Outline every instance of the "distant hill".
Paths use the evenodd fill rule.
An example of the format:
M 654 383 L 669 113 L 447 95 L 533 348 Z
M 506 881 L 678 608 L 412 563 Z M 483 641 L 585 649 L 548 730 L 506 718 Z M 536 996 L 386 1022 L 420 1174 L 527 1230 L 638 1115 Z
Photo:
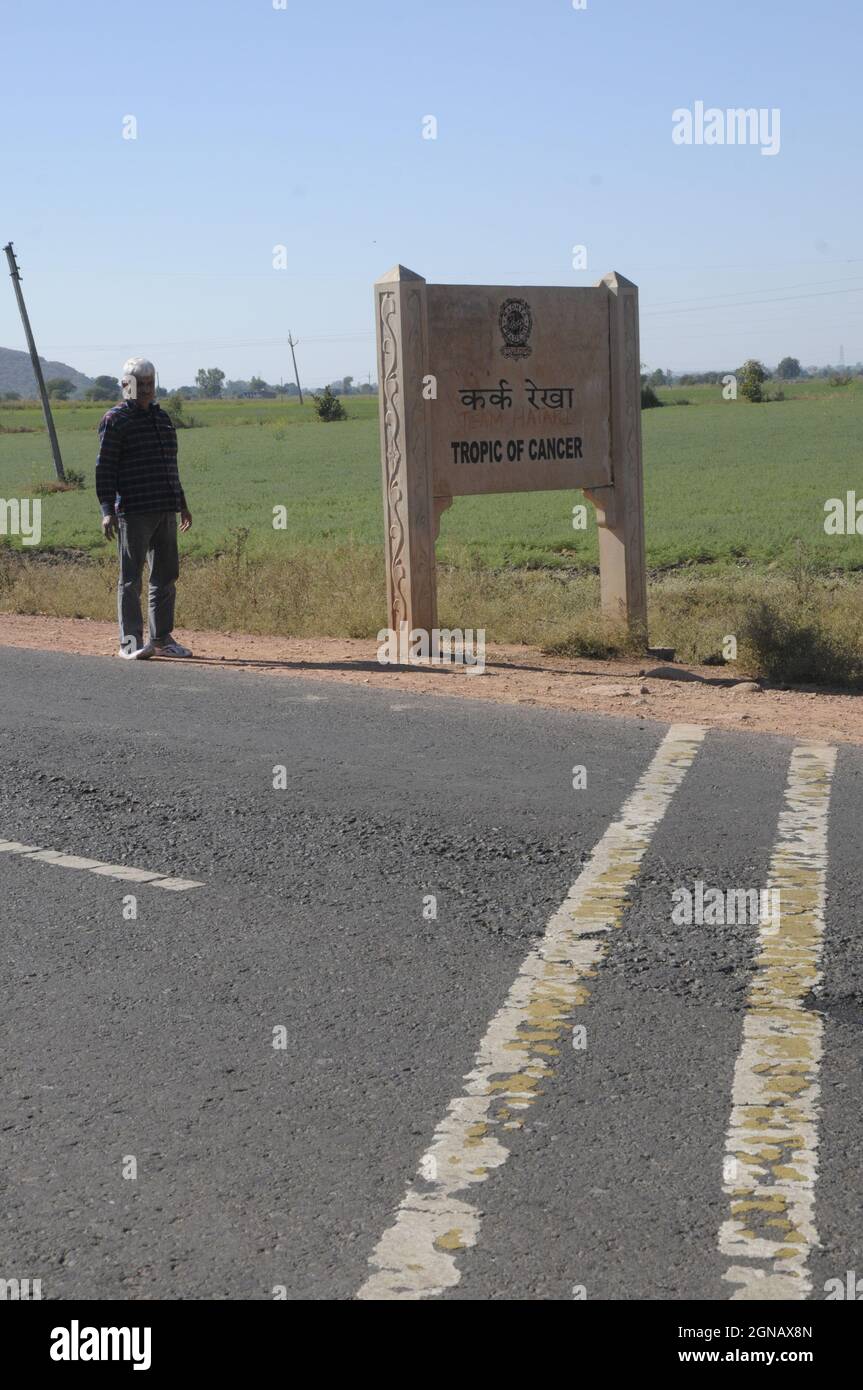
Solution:
M 37 386 L 28 352 L 0 347 L 0 394 L 7 391 L 15 391 L 25 398 L 33 398 L 37 396 Z M 94 384 L 93 380 L 62 362 L 50 361 L 40 357 L 43 374 L 46 380 L 57 377 L 65 377 L 75 384 L 75 396 L 81 396 L 86 389 Z

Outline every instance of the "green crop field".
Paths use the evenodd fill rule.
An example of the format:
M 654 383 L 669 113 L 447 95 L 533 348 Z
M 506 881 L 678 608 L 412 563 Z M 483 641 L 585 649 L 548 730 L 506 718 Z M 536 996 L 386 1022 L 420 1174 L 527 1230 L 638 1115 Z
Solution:
M 834 571 L 863 568 L 863 537 L 824 534 L 824 502 L 853 488 L 858 477 L 863 419 L 863 379 L 841 387 L 822 381 L 785 384 L 786 400 L 757 405 L 723 401 L 718 387 L 679 387 L 659 391 L 667 407 L 643 412 L 647 549 L 652 571 L 693 563 L 721 567 L 749 562 L 757 568 L 785 567 L 802 547 L 817 564 Z M 380 546 L 382 537 L 377 399 L 357 397 L 346 400 L 347 422 L 320 424 L 310 406 L 286 401 L 188 402 L 184 408 L 201 426 L 180 431 L 180 469 L 196 525 L 183 544 L 186 554 L 206 557 L 232 548 L 240 535 L 249 554 L 282 553 L 291 547 Z M 596 564 L 596 536 L 592 508 L 586 532 L 572 530 L 572 512 L 578 493 L 541 493 L 458 499 L 442 519 L 439 560 L 488 568 L 589 567 Z M 55 407 L 64 463 L 87 476 L 84 490 L 42 497 L 42 550 L 104 552 L 93 485 L 97 424 L 104 407 L 69 403 Z M 0 405 L 0 498 L 23 497 L 54 477 L 49 448 L 38 406 L 5 402 Z M 287 507 L 287 530 L 273 530 L 273 507 Z
M 836 387 L 825 381 L 786 384 L 785 399 L 757 405 L 723 400 L 718 387 L 683 387 L 659 391 L 666 407 L 643 412 L 650 639 L 674 647 L 684 661 L 720 660 L 728 633 L 739 639 L 738 669 L 775 680 L 820 681 L 863 689 L 863 536 L 826 535 L 824 502 L 856 488 L 863 415 L 863 379 Z M 180 467 L 195 526 L 180 542 L 185 559 L 180 590 L 180 624 L 192 628 L 308 636 L 374 637 L 386 615 L 377 399 L 351 397 L 346 422 L 321 424 L 310 406 L 287 401 L 187 402 L 184 412 L 198 423 L 180 432 Z M 438 548 L 440 617 L 443 626 L 484 628 L 490 641 L 537 643 L 562 654 L 600 656 L 633 649 L 631 635 L 599 613 L 596 531 L 592 507 L 586 532 L 572 529 L 577 491 L 457 499 L 443 518 Z M 86 476 L 83 490 L 43 493 L 54 476 L 46 434 L 36 405 L 0 405 L 0 499 L 42 496 L 42 546 L 23 548 L 18 538 L 0 536 L 0 610 L 105 619 L 114 614 L 115 548 L 103 542 L 93 482 L 100 405 L 60 404 L 56 415 L 64 462 Z M 273 529 L 273 508 L 287 508 L 287 529 Z

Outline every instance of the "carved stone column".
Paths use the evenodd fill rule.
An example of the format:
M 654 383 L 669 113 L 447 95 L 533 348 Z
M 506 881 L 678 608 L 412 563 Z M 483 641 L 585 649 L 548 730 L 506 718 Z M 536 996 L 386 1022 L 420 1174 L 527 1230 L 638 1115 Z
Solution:
M 398 633 L 401 623 L 430 632 L 437 627 L 436 581 L 434 543 L 438 523 L 432 496 L 432 471 L 427 402 L 423 393 L 428 357 L 425 279 L 399 265 L 375 284 L 375 299 L 380 390 L 381 441 L 389 627 Z

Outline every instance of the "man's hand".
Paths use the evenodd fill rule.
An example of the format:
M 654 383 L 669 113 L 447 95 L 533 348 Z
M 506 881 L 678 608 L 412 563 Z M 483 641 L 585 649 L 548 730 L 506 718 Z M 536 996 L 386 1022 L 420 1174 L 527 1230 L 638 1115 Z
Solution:
M 117 532 L 117 524 L 115 515 L 111 514 L 102 517 L 102 526 L 104 538 L 109 541 L 113 539 Z
M 180 532 L 185 533 L 191 529 L 193 520 L 191 512 L 186 509 L 180 511 Z

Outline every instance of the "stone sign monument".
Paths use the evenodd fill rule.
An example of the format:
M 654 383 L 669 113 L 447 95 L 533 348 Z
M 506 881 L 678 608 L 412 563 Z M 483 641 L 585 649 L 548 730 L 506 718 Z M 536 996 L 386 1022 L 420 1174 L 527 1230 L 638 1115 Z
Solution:
M 402 625 L 431 632 L 437 627 L 435 548 L 441 515 L 456 495 L 580 488 L 597 510 L 602 608 L 646 636 L 646 594 L 641 445 L 638 290 L 624 277 L 610 273 L 594 288 L 434 285 L 399 265 L 375 285 L 389 623 L 397 633 Z

